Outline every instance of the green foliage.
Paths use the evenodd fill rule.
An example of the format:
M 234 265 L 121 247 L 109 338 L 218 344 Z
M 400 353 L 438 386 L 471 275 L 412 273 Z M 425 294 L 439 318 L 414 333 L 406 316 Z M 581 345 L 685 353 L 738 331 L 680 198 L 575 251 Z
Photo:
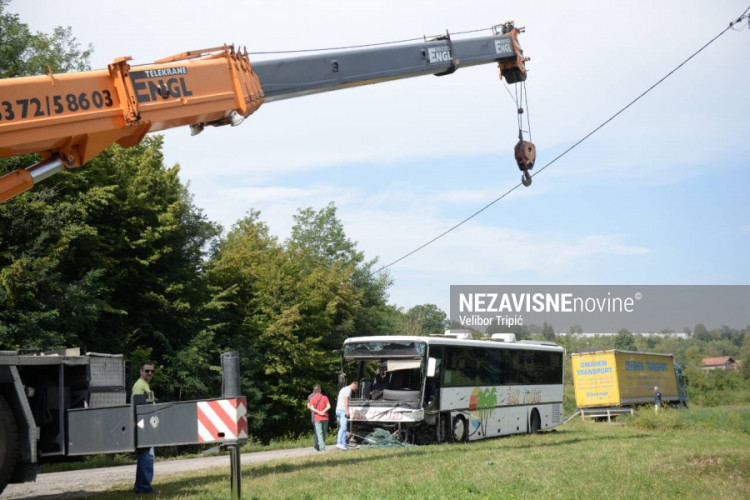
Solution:
M 82 221 L 88 207 L 75 201 L 50 205 L 56 194 L 51 190 L 45 190 L 16 203 L 6 203 L 0 207 L 0 348 L 58 348 L 75 341 L 77 337 L 67 327 L 79 328 L 110 307 L 100 300 L 102 270 L 87 268 L 66 276 L 64 269 L 75 257 L 70 247 L 91 239 L 93 229 Z M 31 33 L 27 25 L 20 22 L 18 15 L 7 12 L 8 0 L 0 0 L 0 78 L 46 73 L 50 66 L 55 72 L 88 68 L 90 50 L 81 51 L 69 29 L 57 28 L 53 34 Z M 0 160 L 0 174 L 28 166 L 39 159 L 30 155 Z
M 397 333 L 405 335 L 420 335 L 443 334 L 448 325 L 447 315 L 434 304 L 415 305 L 403 315 L 403 320 Z
M 668 406 L 661 407 L 659 413 L 656 413 L 653 405 L 645 405 L 638 408 L 634 416 L 626 416 L 622 419 L 629 425 L 646 429 L 655 430 L 671 430 L 682 429 L 688 426 L 689 414 L 687 411 L 677 410 L 673 409 Z
M 70 28 L 57 27 L 51 35 L 40 33 L 32 33 L 26 24 L 21 23 L 18 15 L 6 12 L 10 0 L 0 0 L 0 78 L 9 78 L 13 77 L 46 74 L 50 69 L 54 72 L 82 71 L 90 68 L 89 58 L 94 48 L 90 45 L 82 51 Z
M 615 337 L 614 342 L 614 348 L 620 350 L 629 351 L 633 351 L 637 350 L 634 338 L 632 333 L 625 329 L 621 329 Z
M 739 372 L 729 372 L 721 370 L 714 370 L 706 371 L 693 366 L 684 371 L 689 381 L 688 391 L 691 404 L 708 407 L 743 404 L 750 403 L 750 382 Z
M 334 264 L 352 267 L 348 280 L 356 292 L 359 305 L 352 310 L 351 325 L 337 335 L 329 335 L 322 340 L 329 349 L 338 349 L 346 336 L 353 332 L 364 332 L 371 335 L 392 334 L 401 315 L 393 308 L 387 304 L 387 290 L 393 283 L 387 271 L 375 272 L 377 259 L 366 261 L 363 253 L 356 248 L 356 242 L 352 242 L 346 237 L 343 225 L 338 218 L 335 205 L 332 201 L 324 208 L 316 211 L 312 208 L 301 209 L 294 217 L 295 222 L 289 240 L 285 243 L 290 253 L 305 262 L 329 265 Z
M 546 340 L 550 341 L 554 341 L 555 339 L 555 332 L 553 326 L 545 321 L 543 325 L 542 334 L 543 338 Z
M 194 337 L 211 326 L 206 312 L 215 306 L 201 272 L 208 243 L 219 234 L 220 228 L 207 220 L 193 204 L 189 194 L 179 181 L 177 168 L 166 169 L 163 164 L 160 136 L 151 136 L 134 148 L 112 147 L 77 171 L 64 173 L 0 206 L 0 345 L 4 348 L 28 348 L 49 349 L 70 346 L 83 346 L 96 351 L 128 353 L 147 348 L 158 361 L 178 360 L 198 343 L 205 347 L 203 339 Z M 155 378 L 155 388 L 162 397 L 205 394 L 204 371 L 189 372 L 174 366 Z M 215 349 L 204 352 L 204 356 L 217 356 Z
M 652 430 L 659 430 L 663 431 L 685 429 L 714 432 L 736 432 L 750 435 L 750 410 L 747 406 L 741 407 L 725 406 L 710 408 L 689 409 L 665 407 L 657 414 L 651 404 L 639 408 L 634 416 L 626 416 L 623 421 L 630 426 Z
M 357 333 L 357 314 L 364 310 L 361 323 L 381 326 L 395 323 L 395 313 L 385 305 L 385 280 L 367 274 L 368 266 L 355 244 L 347 239 L 332 203 L 322 210 L 304 209 L 299 212 L 289 240 L 282 244 L 272 235 L 257 211 L 251 211 L 217 242 L 206 268 L 209 286 L 224 293 L 225 306 L 215 316 L 221 325 L 216 331 L 216 344 L 241 352 L 243 390 L 248 397 L 250 431 L 265 442 L 284 433 L 309 431 L 309 416 L 304 403 L 314 383 L 321 383 L 325 392 L 331 396 L 336 392 L 335 379 L 339 361 L 337 352 L 344 338 Z

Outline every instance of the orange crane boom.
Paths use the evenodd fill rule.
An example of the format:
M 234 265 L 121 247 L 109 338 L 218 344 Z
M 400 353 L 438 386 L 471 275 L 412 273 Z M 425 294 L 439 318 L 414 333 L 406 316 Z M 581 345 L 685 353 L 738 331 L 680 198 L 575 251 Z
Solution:
M 526 79 L 525 61 L 516 36 L 523 31 L 509 22 L 493 28 L 492 35 L 454 41 L 449 34 L 413 44 L 334 52 L 317 55 L 259 62 L 251 65 L 247 52 L 227 46 L 183 53 L 140 66 L 131 66 L 129 57 L 118 58 L 105 69 L 73 73 L 13 78 L 0 80 L 0 158 L 37 152 L 43 159 L 40 163 L 0 177 L 0 203 L 29 189 L 36 183 L 62 170 L 82 166 L 113 143 L 128 147 L 138 144 L 147 133 L 189 124 L 194 135 L 208 125 L 238 125 L 264 102 L 427 74 L 446 75 L 461 67 L 497 62 L 503 78 L 511 84 Z
M 0 158 L 36 152 L 48 159 L 28 169 L 15 171 L 0 180 L 0 201 L 4 201 L 32 187 L 35 182 L 62 169 L 81 166 L 115 142 L 125 147 L 137 145 L 147 133 L 195 123 L 226 124 L 238 115 L 248 116 L 263 103 L 263 94 L 258 78 L 253 72 L 247 55 L 235 52 L 231 46 L 200 51 L 209 54 L 199 58 L 188 53 L 147 65 L 131 68 L 126 57 L 118 59 L 105 70 L 17 78 L 0 81 Z

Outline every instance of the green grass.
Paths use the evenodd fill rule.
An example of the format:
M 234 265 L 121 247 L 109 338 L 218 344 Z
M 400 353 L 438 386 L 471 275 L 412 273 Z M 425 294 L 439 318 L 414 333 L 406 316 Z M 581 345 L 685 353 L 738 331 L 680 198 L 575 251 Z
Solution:
M 739 499 L 750 498 L 750 407 L 726 407 L 668 411 L 657 416 L 647 407 L 635 416 L 613 424 L 586 422 L 577 419 L 551 432 L 494 439 L 461 445 L 440 445 L 391 449 L 364 449 L 313 455 L 299 459 L 271 462 L 242 468 L 242 498 L 331 498 L 394 499 L 413 498 L 458 499 L 531 498 L 706 498 Z M 156 478 L 154 486 L 162 490 L 162 497 L 216 499 L 229 497 L 229 467 L 188 475 Z M 108 494 L 113 498 L 130 498 L 129 485 L 122 484 Z

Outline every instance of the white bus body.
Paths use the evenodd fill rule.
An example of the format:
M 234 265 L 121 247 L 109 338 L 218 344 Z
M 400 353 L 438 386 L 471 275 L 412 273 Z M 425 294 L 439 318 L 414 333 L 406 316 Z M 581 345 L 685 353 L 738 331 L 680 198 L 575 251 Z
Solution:
M 350 431 L 359 441 L 376 428 L 385 428 L 402 441 L 419 444 L 450 441 L 460 442 L 519 433 L 532 433 L 561 424 L 563 416 L 563 367 L 564 349 L 555 343 L 525 341 L 513 342 L 463 339 L 446 336 L 387 336 L 355 337 L 345 340 L 342 352 L 342 384 L 354 380 L 359 380 L 359 389 L 350 402 Z M 378 377 L 376 370 L 386 377 Z

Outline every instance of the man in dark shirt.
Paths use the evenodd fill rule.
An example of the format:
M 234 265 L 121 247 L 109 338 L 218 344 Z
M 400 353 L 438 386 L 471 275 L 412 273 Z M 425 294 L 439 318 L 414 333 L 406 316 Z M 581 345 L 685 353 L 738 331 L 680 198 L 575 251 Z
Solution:
M 655 413 L 659 413 L 661 405 L 662 405 L 662 395 L 660 391 L 658 386 L 654 386 L 654 397 Z

